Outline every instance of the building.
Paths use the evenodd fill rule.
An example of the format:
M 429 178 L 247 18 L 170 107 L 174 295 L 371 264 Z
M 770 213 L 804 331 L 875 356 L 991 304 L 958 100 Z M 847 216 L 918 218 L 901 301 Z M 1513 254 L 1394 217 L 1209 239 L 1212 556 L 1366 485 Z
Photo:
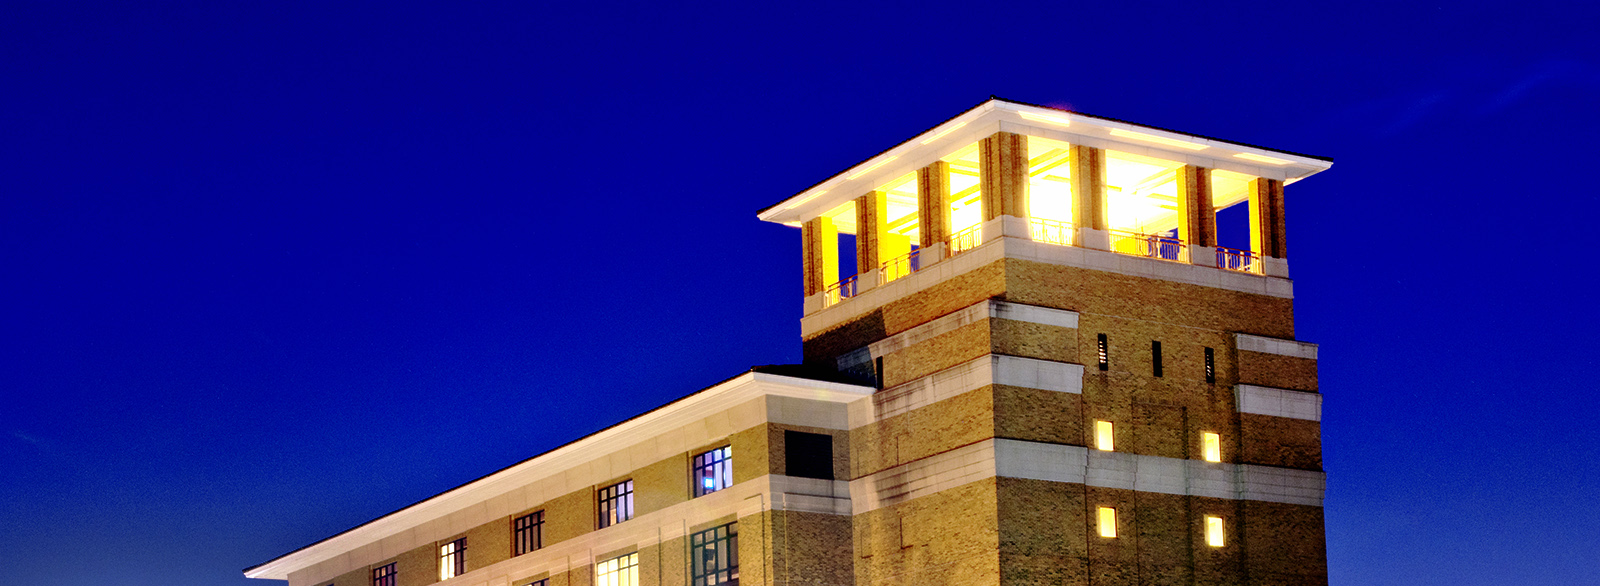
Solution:
M 800 227 L 804 253 L 803 365 L 760 367 L 604 430 L 245 571 L 250 578 L 288 580 L 291 586 L 488 586 L 943 585 L 1326 584 L 1316 346 L 1295 339 L 1284 235 L 1283 186 L 1331 167 L 1329 160 L 993 98 L 759 213 L 762 220 Z

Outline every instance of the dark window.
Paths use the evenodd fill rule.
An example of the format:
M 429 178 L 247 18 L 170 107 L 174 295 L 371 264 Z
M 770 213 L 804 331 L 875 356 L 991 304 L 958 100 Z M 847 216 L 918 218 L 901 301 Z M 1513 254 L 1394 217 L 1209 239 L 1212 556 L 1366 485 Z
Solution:
M 396 586 L 396 577 L 397 563 L 391 563 L 384 566 L 378 567 L 372 571 L 372 586 Z
M 465 544 L 465 538 L 461 538 L 439 546 L 439 579 L 443 581 L 466 573 L 464 552 Z
M 531 582 L 524 586 L 548 586 L 548 579 L 542 579 Z
M 691 551 L 692 577 L 691 586 L 737 586 L 739 578 L 737 523 L 731 523 L 716 528 L 693 534 L 691 538 Z
M 731 446 L 725 446 L 695 456 L 693 460 L 693 496 L 698 497 L 724 489 L 731 485 Z
M 1108 352 L 1108 343 L 1106 334 L 1098 334 L 1097 342 L 1098 364 L 1098 368 L 1103 371 L 1108 370 L 1109 361 Z
M 1207 346 L 1204 350 L 1204 366 L 1205 378 L 1207 383 L 1216 383 L 1214 356 L 1214 349 Z
M 544 512 L 540 511 L 531 514 L 516 518 L 513 525 L 514 555 L 522 555 L 542 548 L 542 538 L 544 519 Z
M 1161 346 L 1160 341 L 1152 341 L 1151 349 L 1152 357 L 1152 368 L 1153 376 L 1158 377 L 1163 377 L 1163 368 Z
M 874 372 L 875 378 L 875 387 L 880 390 L 884 388 L 884 361 L 883 357 L 877 357 L 875 360 L 875 368 Z
M 617 484 L 605 487 L 599 491 L 599 512 L 598 527 L 602 528 L 611 526 L 631 519 L 633 514 L 633 482 L 629 480 Z
M 786 430 L 784 434 L 785 448 L 785 474 L 789 476 L 833 480 L 833 468 L 832 437 L 828 435 L 791 431 Z

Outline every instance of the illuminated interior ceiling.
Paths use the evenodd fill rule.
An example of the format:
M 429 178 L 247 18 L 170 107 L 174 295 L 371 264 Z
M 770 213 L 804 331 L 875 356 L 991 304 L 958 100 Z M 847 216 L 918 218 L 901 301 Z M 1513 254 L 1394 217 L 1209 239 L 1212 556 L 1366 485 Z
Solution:
M 1182 167 L 1182 163 L 1119 151 L 1107 150 L 1106 154 L 1107 210 L 1110 229 L 1149 234 L 1157 234 L 1178 228 L 1178 206 L 1176 190 L 1176 169 Z
M 1211 172 L 1213 200 L 1213 206 L 1216 211 L 1247 201 L 1248 196 L 1246 189 L 1248 182 L 1255 177 L 1241 173 L 1218 169 Z
M 949 182 L 951 207 L 950 220 L 952 234 L 980 224 L 983 219 L 979 178 L 980 170 L 978 144 L 974 142 L 942 159 L 949 164 L 950 173 Z
M 1029 192 L 1027 206 L 1029 217 L 1065 223 L 1072 223 L 1072 208 L 1069 159 L 1070 151 L 1067 143 L 1040 137 L 1030 136 L 1028 140 L 1029 174 Z
M 886 193 L 887 225 L 889 233 L 905 235 L 913 242 L 917 242 L 919 237 L 918 213 L 918 187 L 916 173 L 912 172 L 901 176 L 875 189 Z M 839 233 L 855 235 L 858 231 L 855 200 L 850 200 L 827 211 L 821 215 L 830 219 Z

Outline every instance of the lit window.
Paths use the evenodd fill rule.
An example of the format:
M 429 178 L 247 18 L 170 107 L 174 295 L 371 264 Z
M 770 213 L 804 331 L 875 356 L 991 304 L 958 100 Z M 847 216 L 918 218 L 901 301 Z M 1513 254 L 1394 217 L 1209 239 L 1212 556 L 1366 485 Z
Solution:
M 598 494 L 599 503 L 598 512 L 598 528 L 608 527 L 631 519 L 633 515 L 633 482 L 629 480 L 601 489 Z
M 1103 371 L 1108 370 L 1108 343 L 1106 334 L 1098 334 L 1097 341 L 1097 349 L 1098 369 Z
M 396 586 L 396 581 L 397 563 L 391 563 L 377 568 L 372 571 L 372 586 Z
M 1218 516 L 1205 516 L 1207 544 L 1212 547 L 1222 547 L 1224 544 L 1224 530 L 1223 519 Z
M 693 495 L 697 497 L 712 493 L 726 488 L 732 484 L 731 477 L 731 446 L 725 446 L 695 456 L 693 460 L 693 478 L 694 486 Z
M 1114 451 L 1113 430 L 1113 426 L 1111 422 L 1107 421 L 1095 421 L 1096 437 L 1096 448 L 1103 451 Z
M 514 555 L 522 555 L 542 548 L 542 532 L 544 521 L 544 512 L 540 511 L 531 514 L 516 518 L 513 524 L 513 535 Z
M 732 523 L 691 535 L 691 586 L 725 586 L 738 584 L 739 575 L 737 523 Z
M 1205 461 L 1212 462 L 1221 462 L 1221 456 L 1220 435 L 1216 433 L 1204 432 L 1202 438 L 1203 457 Z
M 1117 537 L 1116 519 L 1116 509 L 1109 507 L 1098 507 L 1098 520 L 1099 536 L 1106 538 L 1113 538 Z
M 464 554 L 465 538 L 461 538 L 440 546 L 439 551 L 439 580 L 446 580 L 465 573 L 465 559 Z
M 1216 382 L 1215 371 L 1214 350 L 1207 346 L 1204 350 L 1204 363 L 1205 379 L 1208 384 L 1212 384 Z
M 523 586 L 548 586 L 548 579 L 540 579 L 542 580 L 537 580 L 529 583 Z
M 634 553 L 600 562 L 596 565 L 597 573 L 596 586 L 637 586 L 639 582 L 638 561 L 638 553 Z

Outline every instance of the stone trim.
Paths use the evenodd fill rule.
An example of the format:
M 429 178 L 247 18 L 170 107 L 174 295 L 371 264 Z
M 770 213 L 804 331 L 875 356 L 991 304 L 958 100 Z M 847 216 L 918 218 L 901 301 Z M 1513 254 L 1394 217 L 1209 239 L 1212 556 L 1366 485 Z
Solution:
M 1238 412 L 1321 422 L 1322 397 L 1320 393 L 1282 389 L 1252 385 L 1240 384 L 1235 387 L 1235 395 Z
M 890 388 L 854 402 L 849 405 L 849 424 L 852 429 L 904 413 L 990 385 L 1004 385 L 1067 393 L 1082 394 L 1083 365 L 995 354 L 988 354 L 978 358 Z
M 857 515 L 991 477 L 1021 478 L 1176 495 L 1198 496 L 1231 500 L 1250 500 L 1322 507 L 1326 476 L 1324 472 L 1251 465 L 1228 464 L 1093 450 L 1084 447 L 992 438 L 850 481 L 851 505 Z
M 1292 340 L 1287 340 L 1239 333 L 1235 334 L 1236 340 L 1236 348 L 1241 350 L 1279 355 L 1314 360 L 1318 360 L 1318 345 L 1311 343 Z
M 1078 312 L 989 299 L 950 313 L 841 356 L 836 361 L 838 370 L 845 371 L 883 356 L 897 352 L 984 319 L 1002 319 L 1077 329 Z

